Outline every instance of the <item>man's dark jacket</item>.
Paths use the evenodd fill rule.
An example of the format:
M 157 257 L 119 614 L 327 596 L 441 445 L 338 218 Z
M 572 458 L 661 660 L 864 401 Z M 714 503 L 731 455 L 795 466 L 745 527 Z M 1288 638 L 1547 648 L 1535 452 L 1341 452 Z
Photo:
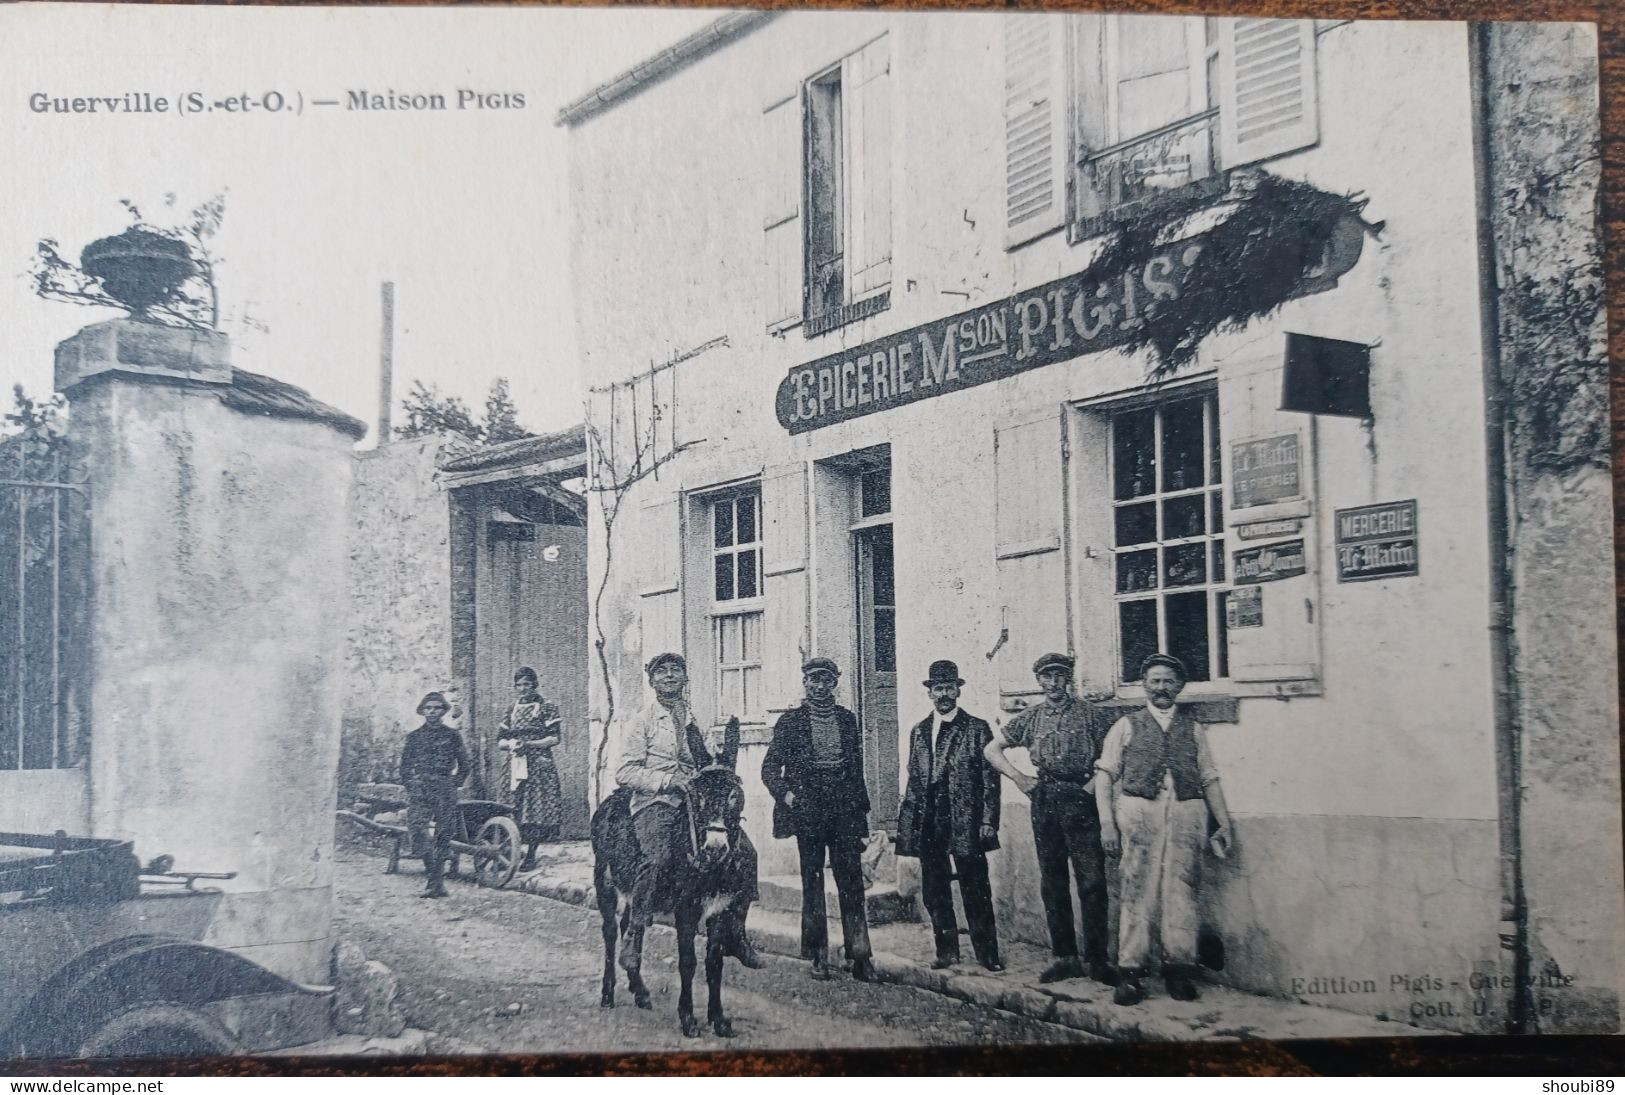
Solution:
M 960 709 L 953 721 L 944 727 L 938 751 L 934 755 L 931 740 L 934 718 L 929 716 L 915 726 L 911 734 L 907 786 L 900 810 L 895 854 L 917 858 L 923 841 L 927 792 L 934 776 L 946 786 L 950 823 L 950 853 L 957 855 L 981 854 L 999 847 L 996 833 L 1000 820 L 1000 776 L 984 759 L 983 750 L 993 737 L 988 723 Z M 995 829 L 994 839 L 984 843 L 979 830 L 985 825 Z
M 810 710 L 804 705 L 781 715 L 775 726 L 772 741 L 763 760 L 762 779 L 775 801 L 773 816 L 773 837 L 783 839 L 796 836 L 796 816 L 814 805 L 806 793 L 813 772 Z M 842 764 L 838 772 L 834 801 L 827 803 L 842 835 L 861 840 L 868 835 L 867 821 L 870 805 L 864 778 L 861 737 L 856 716 L 845 708 L 836 706 L 835 715 L 841 732 Z M 793 808 L 785 805 L 784 798 L 789 791 L 794 793 L 797 802 Z

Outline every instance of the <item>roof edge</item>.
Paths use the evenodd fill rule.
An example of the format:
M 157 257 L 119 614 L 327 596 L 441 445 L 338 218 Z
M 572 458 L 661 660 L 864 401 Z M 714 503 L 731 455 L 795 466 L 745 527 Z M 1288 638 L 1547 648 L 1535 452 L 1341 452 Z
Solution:
M 555 118 L 555 125 L 573 127 L 607 110 L 616 104 L 750 32 L 780 14 L 776 11 L 747 10 L 732 12 L 721 17 L 650 58 L 597 87 L 560 109 Z

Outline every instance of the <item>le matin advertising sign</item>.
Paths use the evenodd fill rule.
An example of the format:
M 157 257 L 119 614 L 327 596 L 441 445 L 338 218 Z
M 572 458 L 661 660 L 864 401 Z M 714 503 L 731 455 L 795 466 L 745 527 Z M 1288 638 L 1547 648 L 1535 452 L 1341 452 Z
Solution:
M 1153 252 L 1147 260 L 1103 281 L 1086 270 L 987 304 L 871 341 L 791 368 L 778 386 L 775 409 L 779 423 L 793 435 L 1123 345 L 1148 322 L 1155 322 L 1161 305 L 1183 298 L 1188 273 L 1204 250 L 1200 236 L 1172 243 Z M 1294 297 L 1331 289 L 1359 258 L 1362 236 L 1358 223 L 1340 225 L 1321 269 L 1300 283 Z

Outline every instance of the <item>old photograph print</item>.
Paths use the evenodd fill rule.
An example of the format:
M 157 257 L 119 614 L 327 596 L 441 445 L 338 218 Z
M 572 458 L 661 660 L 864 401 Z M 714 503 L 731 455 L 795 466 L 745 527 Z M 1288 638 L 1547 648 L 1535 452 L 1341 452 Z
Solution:
M 0 812 L 0 1060 L 251 1054 L 444 1056 L 1618 1032 L 1624 933 L 1596 31 L 1590 24 L 1399 22 L 1218 16 L 591 9 L 234 9 L 11 5 L 0 17 Z

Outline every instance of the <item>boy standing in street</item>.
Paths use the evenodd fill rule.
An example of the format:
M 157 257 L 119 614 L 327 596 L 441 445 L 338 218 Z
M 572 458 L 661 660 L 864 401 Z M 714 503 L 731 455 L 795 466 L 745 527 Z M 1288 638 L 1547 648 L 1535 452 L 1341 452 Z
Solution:
M 443 723 L 451 707 L 440 692 L 427 693 L 416 710 L 426 721 L 407 736 L 401 756 L 400 773 L 408 795 L 408 823 L 414 855 L 423 856 L 428 886 L 421 897 L 440 898 L 447 896 L 443 883 L 444 868 L 458 820 L 458 789 L 468 774 L 467 756 L 460 734 Z M 428 828 L 433 825 L 433 841 L 428 840 Z

